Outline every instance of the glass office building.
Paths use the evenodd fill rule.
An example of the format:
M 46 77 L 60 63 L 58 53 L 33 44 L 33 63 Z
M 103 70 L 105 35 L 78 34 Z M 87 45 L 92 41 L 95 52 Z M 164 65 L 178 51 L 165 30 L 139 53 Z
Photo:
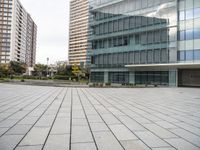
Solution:
M 91 58 L 91 82 L 127 84 L 163 85 L 172 86 L 184 85 L 188 86 L 200 86 L 200 0 L 90 0 L 89 43 L 90 41 L 89 47 Z

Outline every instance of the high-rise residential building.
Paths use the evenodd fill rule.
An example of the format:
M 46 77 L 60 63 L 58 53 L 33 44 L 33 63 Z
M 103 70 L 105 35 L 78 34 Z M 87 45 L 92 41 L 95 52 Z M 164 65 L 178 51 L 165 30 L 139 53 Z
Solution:
M 91 82 L 115 83 L 124 84 L 164 85 L 173 86 L 200 86 L 200 0 L 90 0 L 90 21 L 89 26 L 92 33 L 89 39 L 92 45 L 90 49 L 92 51 L 91 58 Z
M 69 61 L 70 65 L 78 65 L 85 66 L 87 61 L 88 61 L 87 55 L 88 39 L 88 27 L 89 9 L 88 0 L 71 0 L 70 3 L 70 18 L 69 37 Z
M 0 0 L 0 53 L 0 63 L 8 63 L 11 61 L 15 61 L 22 62 L 26 63 L 28 67 L 33 67 L 35 63 L 36 47 L 36 45 L 37 27 L 32 19 L 20 2 L 19 0 Z

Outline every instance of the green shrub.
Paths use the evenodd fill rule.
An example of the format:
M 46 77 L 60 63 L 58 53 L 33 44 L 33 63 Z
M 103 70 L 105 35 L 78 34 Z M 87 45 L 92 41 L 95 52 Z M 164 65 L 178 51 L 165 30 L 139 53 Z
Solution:
M 56 75 L 54 78 L 54 79 L 59 80 L 69 80 L 69 77 L 68 76 L 60 75 Z

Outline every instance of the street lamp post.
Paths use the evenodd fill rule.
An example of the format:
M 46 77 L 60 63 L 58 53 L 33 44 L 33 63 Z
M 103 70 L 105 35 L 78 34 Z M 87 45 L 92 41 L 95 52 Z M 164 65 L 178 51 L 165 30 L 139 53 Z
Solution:
M 47 77 L 49 77 L 49 70 L 48 70 L 49 58 L 47 56 Z

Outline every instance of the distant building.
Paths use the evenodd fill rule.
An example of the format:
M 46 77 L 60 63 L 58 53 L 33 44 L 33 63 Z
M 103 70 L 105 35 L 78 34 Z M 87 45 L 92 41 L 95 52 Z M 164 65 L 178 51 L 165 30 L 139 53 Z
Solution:
M 70 19 L 69 38 L 69 61 L 70 65 L 78 65 L 85 66 L 88 59 L 87 57 L 88 37 L 88 21 L 89 9 L 88 0 L 71 0 L 70 5 Z
M 33 67 L 35 63 L 36 47 L 37 27 L 36 25 L 29 14 L 27 13 L 25 9 L 22 5 L 19 0 L 0 0 L 0 53 L 0 63 L 8 63 L 11 61 L 15 61 L 22 62 L 26 63 L 28 67 Z
M 91 47 L 91 82 L 113 83 L 122 84 L 142 84 L 146 85 L 189 86 L 200 86 L 200 0 L 90 0 L 90 16 L 89 29 L 92 33 L 89 39 Z

